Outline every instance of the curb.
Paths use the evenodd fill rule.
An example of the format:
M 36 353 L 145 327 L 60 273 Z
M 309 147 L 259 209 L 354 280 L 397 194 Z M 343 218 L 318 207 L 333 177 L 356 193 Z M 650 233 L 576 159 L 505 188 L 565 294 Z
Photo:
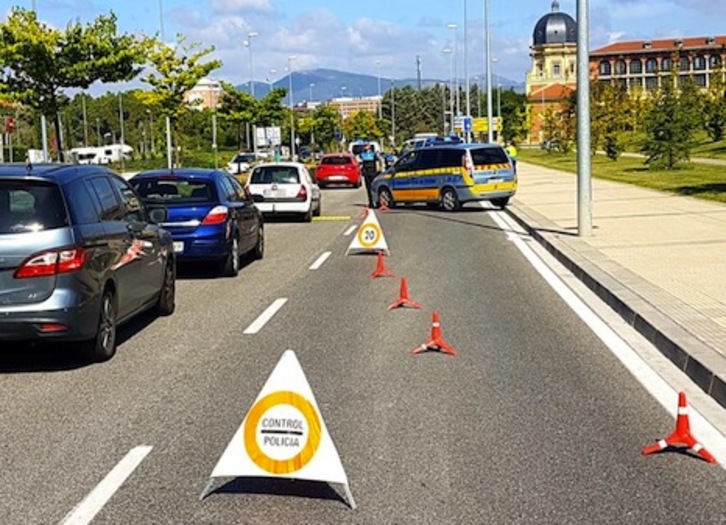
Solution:
M 585 242 L 521 203 L 514 203 L 506 208 L 507 213 L 562 264 L 637 331 L 720 405 L 726 409 L 726 359 L 703 339 L 699 338 L 680 323 L 662 312 L 656 301 L 649 301 L 645 296 L 663 295 L 663 291 L 644 279 L 613 261 Z M 712 322 L 686 304 L 681 302 L 678 306 L 688 320 L 698 318 L 699 322 Z M 669 303 L 679 300 L 670 295 Z

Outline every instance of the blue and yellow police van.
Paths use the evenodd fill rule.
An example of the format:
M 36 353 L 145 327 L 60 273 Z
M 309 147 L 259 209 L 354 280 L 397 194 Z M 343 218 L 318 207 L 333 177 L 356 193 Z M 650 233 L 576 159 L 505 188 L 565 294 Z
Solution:
M 375 204 L 379 205 L 383 202 L 389 207 L 404 203 L 425 203 L 431 206 L 439 206 L 447 211 L 456 211 L 466 202 L 489 201 L 494 205 L 503 209 L 517 190 L 517 178 L 510 159 L 503 147 L 497 144 L 479 143 L 444 143 L 416 149 L 405 154 L 391 167 L 373 180 L 372 189 Z

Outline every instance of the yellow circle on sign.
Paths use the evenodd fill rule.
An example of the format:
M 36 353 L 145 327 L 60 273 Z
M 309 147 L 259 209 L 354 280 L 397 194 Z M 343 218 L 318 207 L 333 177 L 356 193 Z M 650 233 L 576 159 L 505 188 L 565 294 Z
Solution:
M 314 456 L 319 446 L 322 432 L 319 415 L 311 403 L 299 394 L 289 391 L 278 391 L 270 394 L 261 399 L 253 406 L 248 415 L 244 430 L 244 444 L 250 459 L 260 468 L 272 474 L 290 474 L 303 468 Z M 277 460 L 268 456 L 259 446 L 257 440 L 257 427 L 264 414 L 270 409 L 279 405 L 289 405 L 300 411 L 305 419 L 308 426 L 308 439 L 301 451 L 290 459 L 282 460 Z
M 373 247 L 378 243 L 381 236 L 381 231 L 377 224 L 373 223 L 365 223 L 359 230 L 357 235 L 359 243 L 365 248 L 369 248 Z

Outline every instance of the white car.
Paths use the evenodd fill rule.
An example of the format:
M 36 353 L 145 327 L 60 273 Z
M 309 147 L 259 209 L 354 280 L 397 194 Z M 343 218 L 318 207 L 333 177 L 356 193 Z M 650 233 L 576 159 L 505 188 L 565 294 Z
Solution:
M 227 165 L 227 172 L 233 175 L 238 175 L 249 171 L 253 162 L 257 159 L 254 153 L 239 152 Z
M 321 195 L 320 188 L 314 181 L 304 164 L 295 162 L 280 162 L 276 163 L 261 163 L 254 168 L 247 181 L 247 187 L 258 209 L 265 215 L 297 215 L 307 222 L 311 221 L 313 216 L 319 216 L 321 212 Z

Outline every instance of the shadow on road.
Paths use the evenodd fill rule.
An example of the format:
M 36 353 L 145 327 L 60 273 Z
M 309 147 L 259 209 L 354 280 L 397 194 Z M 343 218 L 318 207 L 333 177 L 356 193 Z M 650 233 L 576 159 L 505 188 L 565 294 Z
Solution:
M 209 492 L 208 497 L 214 494 L 258 494 L 328 500 L 341 502 L 347 505 L 347 501 L 327 483 L 301 480 L 254 478 L 236 478 Z

